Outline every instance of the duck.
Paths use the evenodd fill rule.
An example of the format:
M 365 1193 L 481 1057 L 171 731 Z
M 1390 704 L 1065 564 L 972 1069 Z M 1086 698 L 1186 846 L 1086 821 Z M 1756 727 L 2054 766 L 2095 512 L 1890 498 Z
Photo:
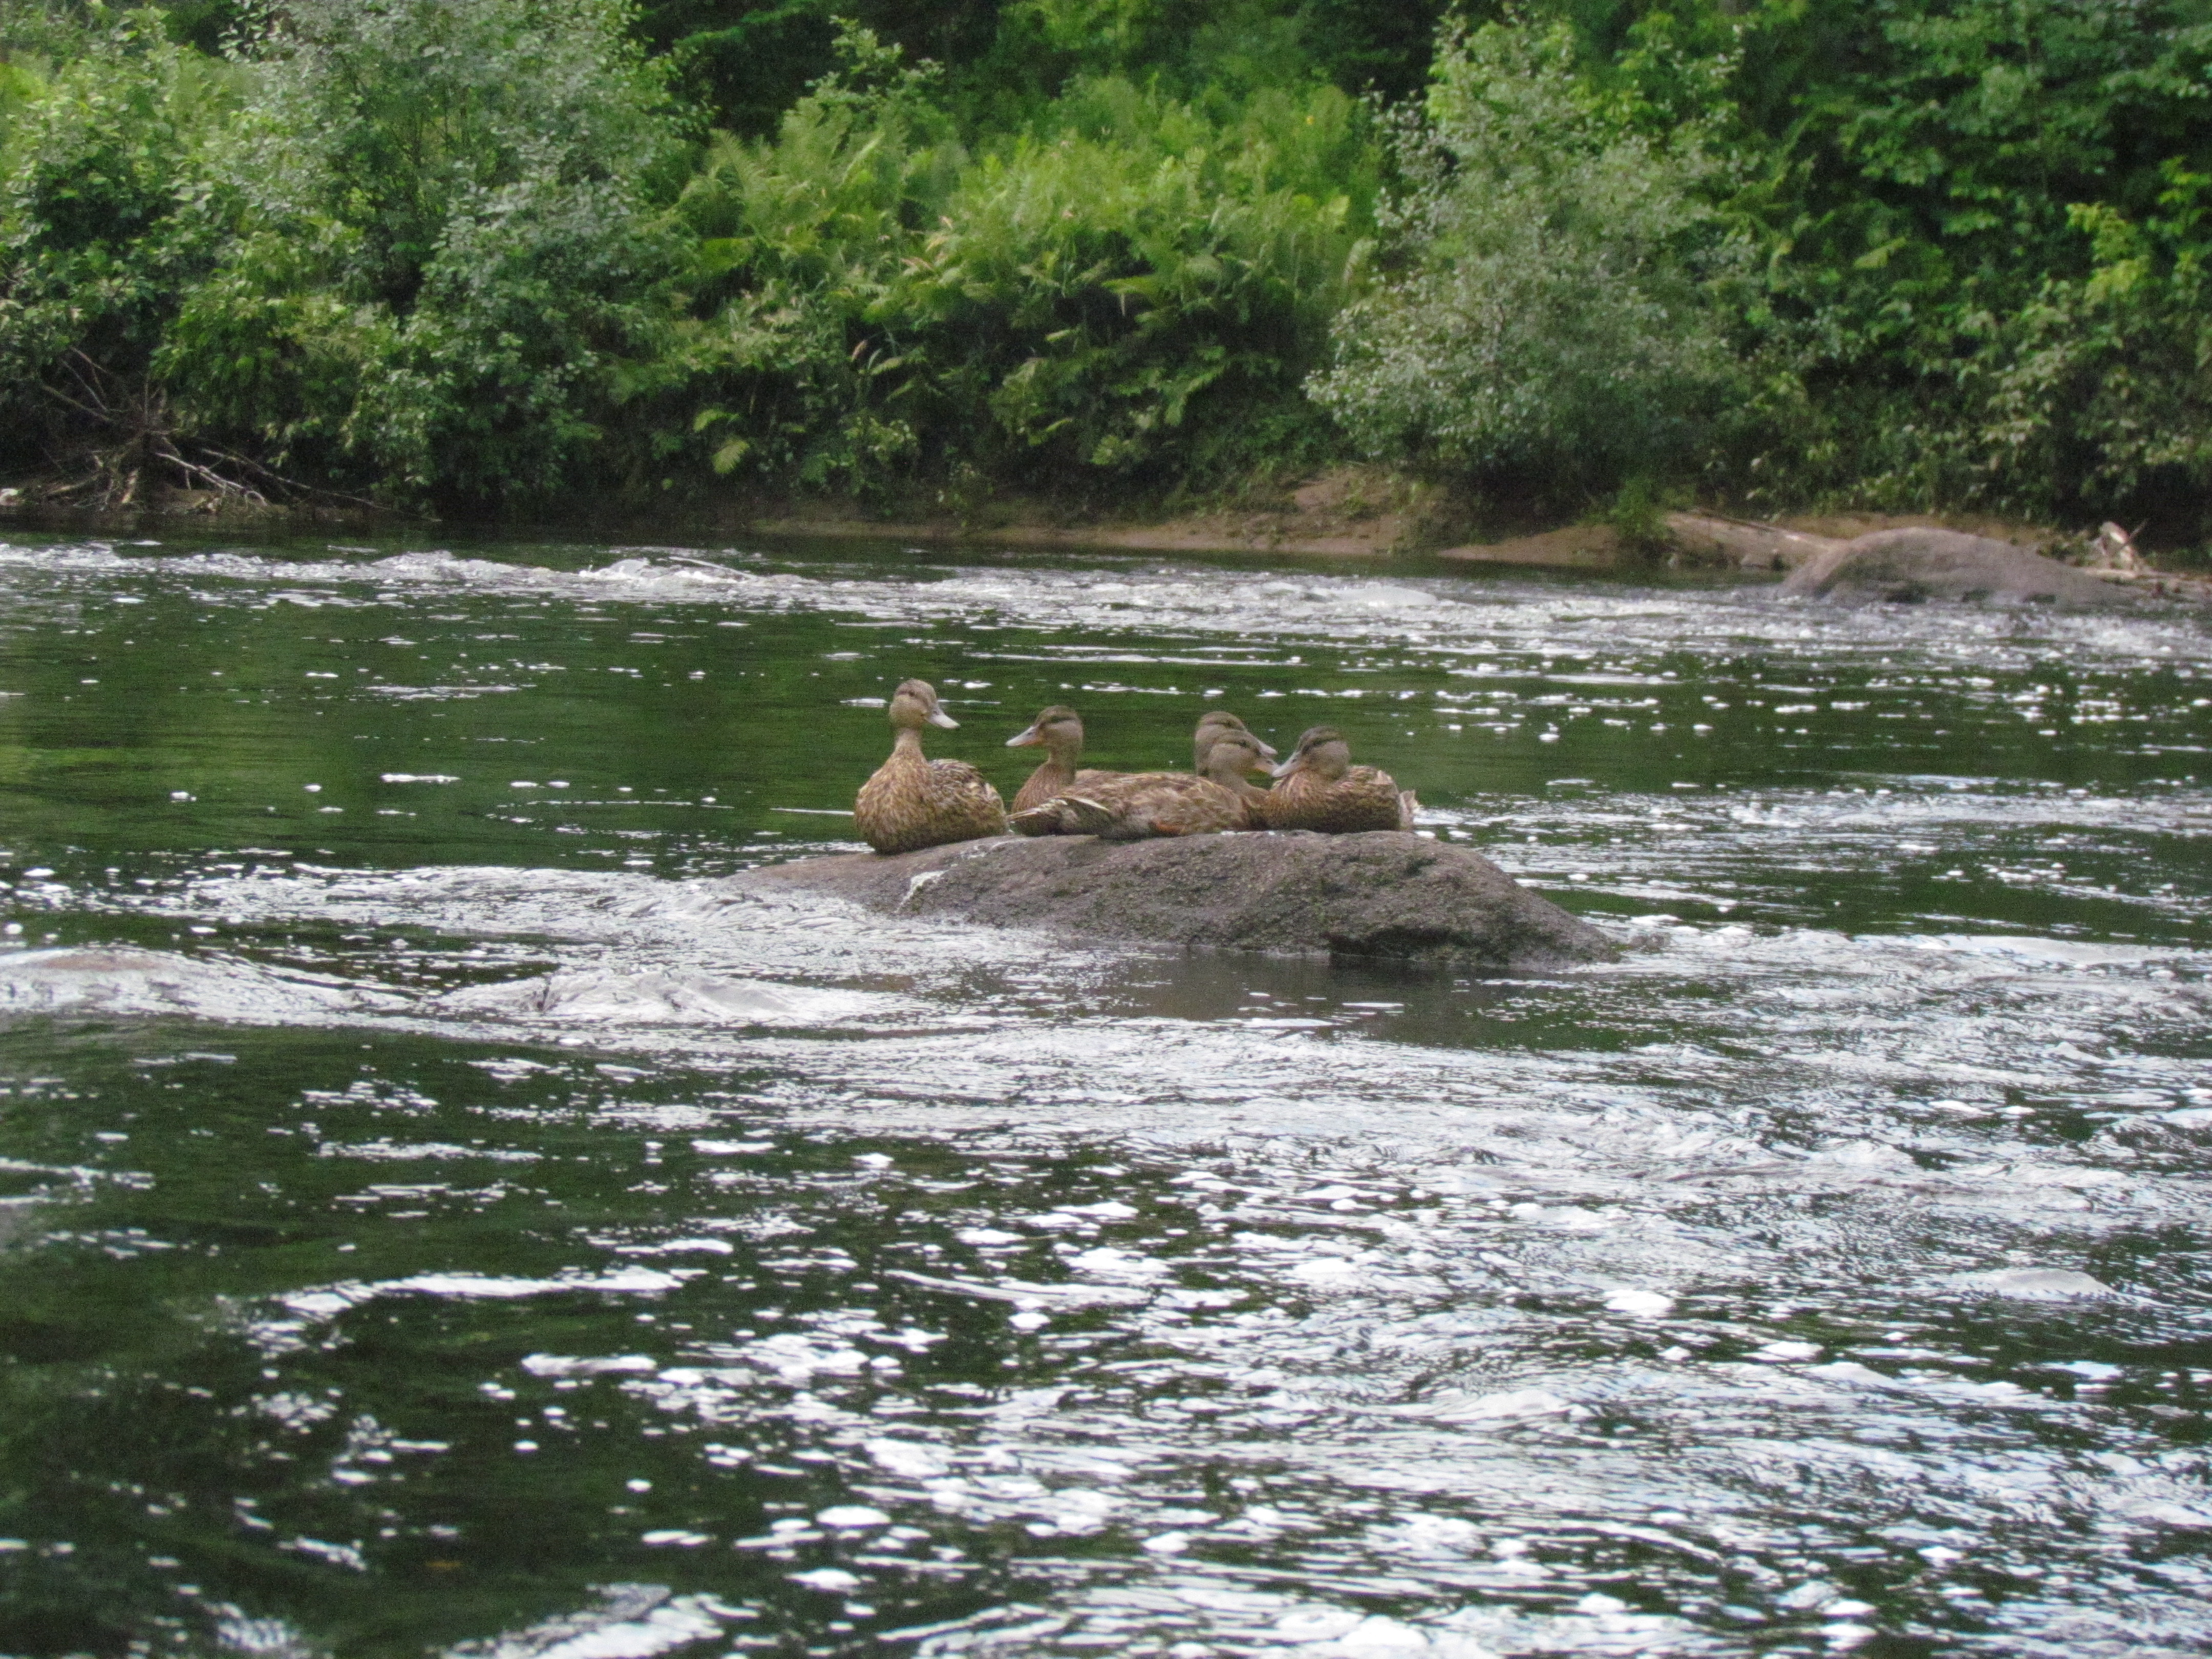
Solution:
M 912 678 L 899 684 L 889 704 L 889 717 L 896 734 L 891 755 L 858 791 L 853 816 L 861 836 L 877 853 L 889 854 L 1004 834 L 1007 825 L 1000 793 L 975 767 L 960 760 L 925 758 L 921 740 L 924 725 L 957 730 L 957 723 L 944 712 L 934 688 L 927 682 Z
M 1024 835 L 1094 834 L 1107 841 L 1206 834 L 1263 827 L 1255 817 L 1255 808 L 1271 796 L 1245 781 L 1245 774 L 1271 770 L 1257 741 L 1248 732 L 1224 731 L 1208 748 L 1206 776 L 1172 772 L 1117 775 L 1010 816 L 1009 827 Z
M 1124 775 L 1093 769 L 1078 770 L 1076 765 L 1085 738 L 1080 717 L 1072 708 L 1055 704 L 1041 710 L 1029 726 L 1006 741 L 1006 747 L 1044 745 L 1048 751 L 1047 759 L 1035 769 L 1019 789 L 1009 811 L 1018 814 L 1062 795 L 1072 789 L 1097 785 L 1102 781 Z
M 1194 772 L 1202 775 L 1206 774 L 1208 752 L 1216 738 L 1228 731 L 1243 734 L 1263 757 L 1271 762 L 1276 758 L 1276 750 L 1253 735 L 1241 719 L 1226 709 L 1217 709 L 1206 713 L 1199 721 L 1194 734 Z
M 1417 803 L 1413 790 L 1400 790 L 1390 775 L 1371 766 L 1352 765 L 1348 744 L 1338 729 L 1322 725 L 1303 732 L 1290 758 L 1272 770 L 1276 781 L 1258 811 L 1268 828 L 1337 833 L 1411 830 Z

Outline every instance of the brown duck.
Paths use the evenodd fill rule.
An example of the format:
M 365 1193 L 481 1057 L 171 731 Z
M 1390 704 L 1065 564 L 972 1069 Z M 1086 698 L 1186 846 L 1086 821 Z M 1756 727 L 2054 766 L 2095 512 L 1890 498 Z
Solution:
M 902 853 L 942 844 L 1004 834 L 1007 826 L 1000 794 L 975 768 L 963 761 L 925 758 L 921 733 L 925 724 L 952 729 L 958 724 L 943 711 L 933 686 L 918 679 L 899 684 L 890 703 L 889 716 L 896 734 L 892 754 L 859 790 L 853 817 L 862 836 L 878 854 Z
M 1006 741 L 1009 747 L 1043 745 L 1048 752 L 1046 760 L 1033 771 L 1017 793 L 1010 811 L 1015 814 L 1042 805 L 1074 789 L 1094 786 L 1102 781 L 1124 775 L 1092 769 L 1078 770 L 1076 764 L 1083 746 L 1085 733 L 1079 715 L 1069 707 L 1056 705 L 1042 708 L 1028 728 Z
M 1206 777 L 1181 773 L 1143 773 L 1112 776 L 1009 817 L 1009 827 L 1024 835 L 1094 834 L 1107 841 L 1204 834 L 1261 827 L 1254 817 L 1255 805 L 1270 799 L 1270 792 L 1258 790 L 1245 781 L 1244 774 L 1270 769 L 1256 742 L 1248 732 L 1224 732 L 1208 747 Z
M 1272 761 L 1277 757 L 1275 750 L 1252 734 L 1240 718 L 1225 709 L 1217 709 L 1206 714 L 1199 721 L 1194 735 L 1194 771 L 1202 775 L 1206 772 L 1207 754 L 1215 739 L 1227 732 L 1234 732 L 1245 737 L 1265 759 Z
M 1258 811 L 1268 828 L 1337 833 L 1411 830 L 1416 804 L 1413 791 L 1401 791 L 1389 775 L 1373 767 L 1352 765 L 1347 742 L 1334 727 L 1316 726 L 1303 733 L 1291 757 L 1273 770 L 1277 780 Z

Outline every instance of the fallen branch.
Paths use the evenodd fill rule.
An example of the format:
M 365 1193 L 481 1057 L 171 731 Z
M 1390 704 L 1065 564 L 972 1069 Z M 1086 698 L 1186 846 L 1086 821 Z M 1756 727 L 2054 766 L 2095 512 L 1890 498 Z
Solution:
M 81 443 L 61 464 L 91 462 L 91 473 L 73 482 L 36 488 L 33 498 L 53 501 L 82 498 L 74 503 L 101 509 L 136 506 L 149 466 L 165 470 L 179 488 L 207 491 L 222 502 L 264 508 L 276 505 L 374 511 L 377 504 L 363 496 L 307 483 L 196 435 L 177 432 L 161 394 L 150 386 L 125 380 L 81 350 L 72 348 L 60 362 L 70 388 L 42 380 L 39 390 L 86 422 L 115 435 L 113 441 Z

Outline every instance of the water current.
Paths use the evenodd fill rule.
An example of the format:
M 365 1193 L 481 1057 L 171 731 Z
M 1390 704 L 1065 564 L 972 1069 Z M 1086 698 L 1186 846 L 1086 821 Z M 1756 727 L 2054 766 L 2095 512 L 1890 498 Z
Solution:
M 1803 605 L 1760 587 L 833 548 L 82 539 L 15 532 L 0 558 L 0 1653 L 637 1659 L 747 1655 L 2134 1655 L 2212 1652 L 2212 1262 L 2211 637 L 2200 619 Z M 1013 788 L 1030 757 L 1000 746 L 1045 702 L 1078 705 L 1100 766 L 1183 765 L 1197 714 L 1231 706 L 1279 746 L 1324 719 L 1421 795 L 1425 830 L 1474 847 L 1621 942 L 1619 962 L 1540 979 L 1450 980 L 1299 960 L 1172 957 L 744 896 L 726 878 L 754 863 L 853 846 L 844 810 L 888 744 L 882 700 L 902 676 L 933 678 L 963 727 L 933 738 Z

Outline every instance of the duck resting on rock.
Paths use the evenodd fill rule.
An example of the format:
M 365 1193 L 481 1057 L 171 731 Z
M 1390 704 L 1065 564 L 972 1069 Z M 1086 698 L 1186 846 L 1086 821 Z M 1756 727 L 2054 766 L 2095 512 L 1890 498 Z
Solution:
M 1246 738 L 1263 757 L 1271 762 L 1276 758 L 1276 750 L 1251 733 L 1239 717 L 1224 708 L 1207 712 L 1199 721 L 1194 734 L 1194 771 L 1202 776 L 1206 771 L 1208 752 L 1216 738 L 1229 732 L 1237 732 Z
M 1124 775 L 1093 769 L 1077 770 L 1077 764 L 1084 743 L 1084 730 L 1079 715 L 1071 708 L 1054 704 L 1040 711 L 1030 726 L 1007 740 L 1006 747 L 1043 745 L 1048 757 L 1031 774 L 1018 793 L 1009 811 L 1017 814 L 1042 805 L 1074 789 L 1094 787 L 1104 780 Z
M 919 679 L 901 683 L 890 702 L 889 716 L 896 735 L 891 755 L 858 791 L 853 817 L 862 837 L 878 854 L 905 853 L 942 844 L 1005 834 L 1006 823 L 1000 795 L 976 769 L 967 763 L 951 759 L 927 760 L 922 750 L 921 731 L 925 724 L 951 729 L 958 724 L 943 711 L 933 685 Z
M 1401 791 L 1389 775 L 1368 765 L 1352 766 L 1347 742 L 1337 729 L 1324 726 L 1310 728 L 1302 735 L 1291 757 L 1273 770 L 1276 781 L 1257 811 L 1267 828 L 1338 833 L 1411 830 L 1417 804 L 1413 790 Z
M 1205 834 L 1261 827 L 1254 816 L 1255 805 L 1269 800 L 1270 793 L 1246 783 L 1244 774 L 1270 769 L 1258 743 L 1249 732 L 1224 731 L 1207 748 L 1206 776 L 1176 772 L 1115 775 L 1009 817 L 1009 828 L 1025 835 L 1093 834 L 1109 841 Z

